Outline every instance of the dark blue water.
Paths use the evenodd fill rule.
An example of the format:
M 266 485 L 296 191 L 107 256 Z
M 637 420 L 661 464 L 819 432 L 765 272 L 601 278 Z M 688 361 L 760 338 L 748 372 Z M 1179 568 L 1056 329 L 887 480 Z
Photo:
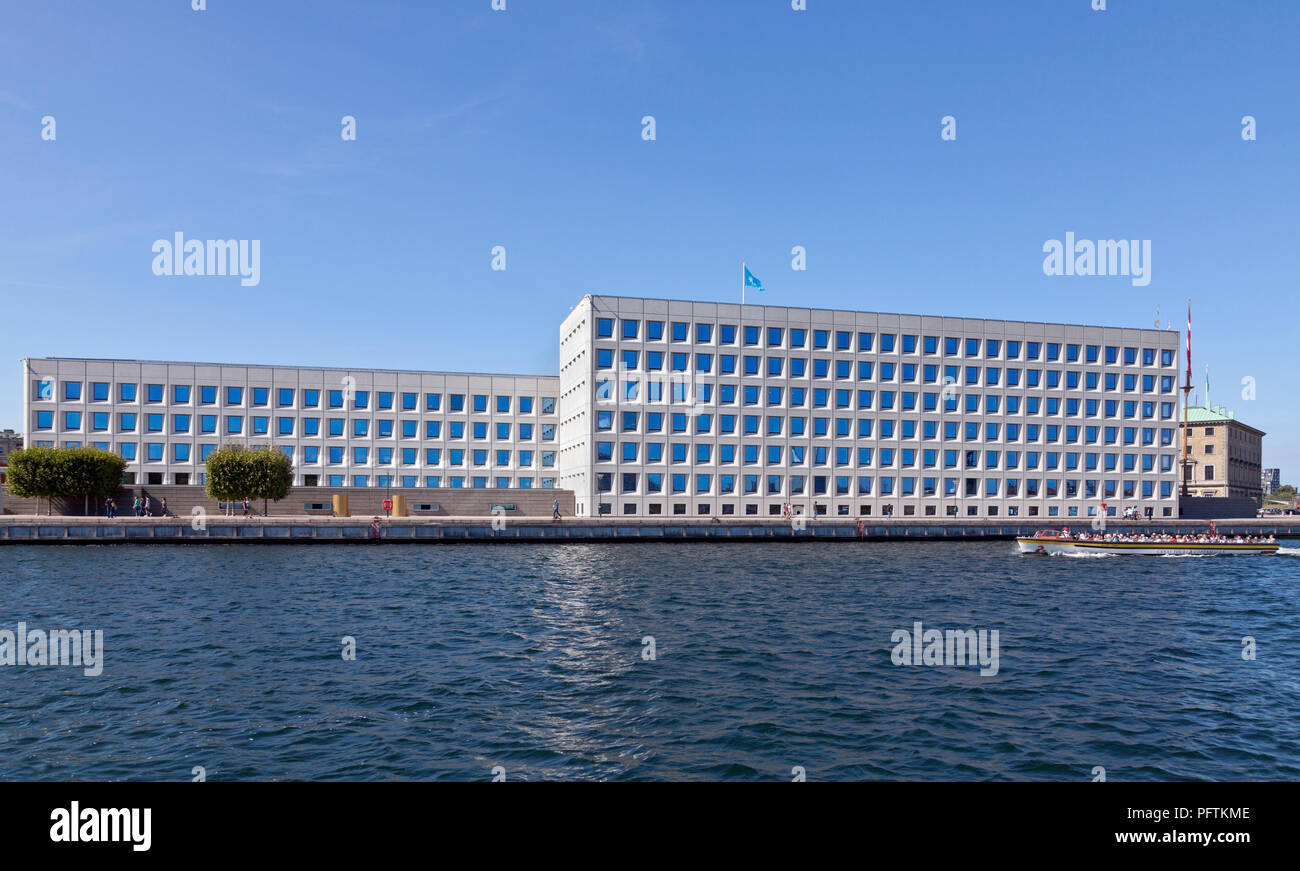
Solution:
M 496 765 L 511 779 L 659 779 L 788 780 L 799 765 L 810 779 L 956 779 L 1089 780 L 1098 765 L 1110 780 L 1300 779 L 1300 551 L 1269 557 L 1071 559 L 1014 555 L 1010 543 L 734 544 L 443 546 L 199 546 L 7 547 L 0 550 L 0 627 L 103 629 L 106 666 L 97 678 L 73 668 L 0 666 L 0 779 L 185 780 L 201 765 L 210 779 L 490 779 Z M 890 634 L 918 620 L 933 628 L 998 629 L 999 673 L 983 678 L 975 667 L 895 667 Z M 357 661 L 341 658 L 343 635 L 357 638 Z M 1242 660 L 1242 637 L 1256 638 L 1257 659 Z M 643 636 L 655 638 L 656 659 L 643 660 Z

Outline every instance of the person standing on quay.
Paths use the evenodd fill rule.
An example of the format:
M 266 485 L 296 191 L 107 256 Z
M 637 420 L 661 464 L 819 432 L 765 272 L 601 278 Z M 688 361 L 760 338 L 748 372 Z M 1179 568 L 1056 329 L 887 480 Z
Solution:
M 247 517 L 250 514 L 251 504 L 249 497 L 245 496 L 243 502 L 243 516 Z
M 132 510 L 134 516 L 140 516 L 141 502 L 140 498 L 137 494 L 133 499 Z
M 144 499 L 143 508 L 143 515 L 147 517 L 152 515 L 152 502 L 150 496 L 146 495 Z

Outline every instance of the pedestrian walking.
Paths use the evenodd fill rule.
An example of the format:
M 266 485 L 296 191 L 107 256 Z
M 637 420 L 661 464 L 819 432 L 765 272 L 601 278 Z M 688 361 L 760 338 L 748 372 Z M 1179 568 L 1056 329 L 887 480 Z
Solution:
M 141 514 L 141 500 L 138 495 L 133 498 L 132 511 L 133 515 L 139 517 Z
M 243 516 L 248 517 L 250 513 L 251 507 L 251 502 L 249 497 L 245 497 L 243 501 Z
M 559 521 L 561 516 L 560 513 L 560 504 L 557 498 L 553 505 L 553 522 Z
M 145 517 L 152 516 L 152 502 L 150 496 L 146 495 L 144 499 L 143 508 L 143 513 Z

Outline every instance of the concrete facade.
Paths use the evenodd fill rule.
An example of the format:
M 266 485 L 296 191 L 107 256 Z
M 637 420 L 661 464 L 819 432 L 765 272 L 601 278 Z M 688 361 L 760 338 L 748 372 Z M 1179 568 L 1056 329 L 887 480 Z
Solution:
M 223 444 L 276 446 L 293 458 L 295 488 L 321 490 L 320 502 L 341 488 L 402 489 L 410 501 L 449 502 L 446 491 L 536 491 L 572 493 L 573 512 L 582 517 L 775 518 L 792 513 L 833 518 L 1083 518 L 1132 506 L 1157 518 L 1177 518 L 1177 362 L 1180 334 L 1168 331 L 586 295 L 559 326 L 559 374 L 527 376 L 49 358 L 23 360 L 24 418 L 30 444 L 95 445 L 125 456 L 128 487 L 200 487 L 207 453 Z
M 1076 517 L 1133 506 L 1159 517 L 1176 517 L 1178 332 L 601 296 L 587 296 L 560 327 L 563 486 L 574 491 L 579 516 L 781 516 L 787 503 L 795 513 L 833 517 Z
M 416 489 L 555 489 L 557 475 L 557 377 L 74 359 L 23 360 L 24 417 L 32 445 L 91 445 L 122 455 L 127 461 L 127 486 L 203 485 L 206 454 L 222 445 L 272 446 L 286 452 L 293 462 L 295 487 L 366 487 Z

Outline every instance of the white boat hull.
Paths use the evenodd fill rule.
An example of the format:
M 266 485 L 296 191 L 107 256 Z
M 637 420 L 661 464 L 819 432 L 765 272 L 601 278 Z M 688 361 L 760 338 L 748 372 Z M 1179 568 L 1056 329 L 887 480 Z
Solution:
M 1053 555 L 1057 554 L 1076 555 L 1156 555 L 1160 556 L 1183 555 L 1218 555 L 1222 554 L 1251 555 L 1276 553 L 1278 545 L 1274 543 L 1233 544 L 1191 543 L 1137 543 L 1070 541 L 1030 538 L 1016 538 L 1017 546 L 1020 553 Z

